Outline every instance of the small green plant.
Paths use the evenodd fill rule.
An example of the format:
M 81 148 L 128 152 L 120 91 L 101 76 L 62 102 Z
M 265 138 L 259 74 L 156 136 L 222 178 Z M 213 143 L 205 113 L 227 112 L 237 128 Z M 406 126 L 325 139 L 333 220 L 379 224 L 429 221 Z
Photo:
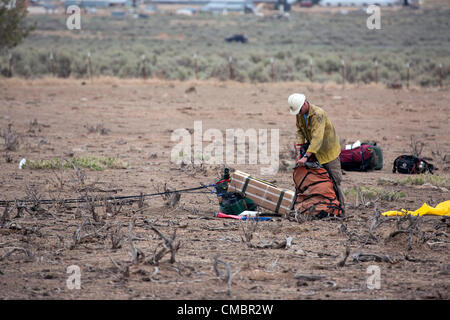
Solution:
M 345 195 L 349 201 L 354 201 L 357 205 L 360 204 L 366 205 L 370 202 L 374 202 L 379 200 L 388 201 L 394 201 L 407 196 L 403 191 L 398 192 L 393 190 L 387 190 L 383 188 L 363 187 L 357 187 L 355 188 L 353 187 L 349 189 L 343 191 Z
M 51 169 L 58 170 L 56 169 L 81 168 L 86 168 L 90 170 L 101 171 L 107 169 L 123 169 L 128 166 L 120 160 L 116 158 L 112 157 L 103 157 L 85 156 L 83 157 L 75 157 L 68 159 L 54 158 L 50 160 L 27 160 L 22 169 Z
M 450 187 L 450 179 L 448 178 L 437 175 L 420 174 L 418 175 L 411 175 L 405 178 L 401 179 L 389 179 L 381 178 L 377 180 L 378 185 L 419 185 L 430 184 L 437 187 L 443 187 L 449 189 Z

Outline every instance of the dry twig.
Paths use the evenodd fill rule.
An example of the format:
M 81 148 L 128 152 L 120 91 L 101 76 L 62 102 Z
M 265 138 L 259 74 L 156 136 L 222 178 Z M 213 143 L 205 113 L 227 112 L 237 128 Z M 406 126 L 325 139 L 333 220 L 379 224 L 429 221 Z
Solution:
M 133 264 L 137 264 L 142 261 L 145 257 L 144 253 L 139 249 L 136 249 L 133 243 L 134 237 L 132 231 L 134 227 L 135 221 L 134 219 L 129 225 L 129 239 L 130 249 L 131 263 Z
M 349 243 L 345 243 L 345 250 L 342 258 L 337 262 L 337 266 L 339 267 L 343 267 L 345 264 L 347 259 L 350 254 L 350 248 L 348 244 Z
M 6 131 L 2 131 L 1 135 L 0 136 L 4 138 L 5 144 L 5 150 L 10 151 L 15 151 L 19 148 L 20 140 L 20 136 L 13 130 L 13 126 L 12 123 L 8 123 L 8 128 Z
M 163 246 L 162 247 L 158 252 L 154 254 L 152 258 L 146 262 L 153 265 L 157 265 L 167 252 L 170 251 L 171 255 L 170 262 L 171 264 L 175 263 L 175 255 L 178 250 L 179 249 L 181 244 L 179 241 L 175 241 L 176 235 L 176 228 L 171 238 L 167 237 L 152 224 L 150 224 L 150 228 L 162 239 L 164 240 Z
M 213 266 L 217 277 L 220 279 L 225 275 L 225 276 L 222 280 L 227 283 L 227 290 L 226 292 L 228 296 L 231 296 L 231 289 L 232 281 L 233 277 L 241 270 L 236 271 L 234 274 L 231 272 L 231 268 L 229 264 L 226 262 L 219 259 L 219 255 L 217 255 L 214 260 Z M 223 274 L 220 270 L 219 265 L 223 265 L 225 269 L 225 274 Z
M 28 259 L 32 259 L 33 258 L 33 254 L 28 250 L 24 248 L 20 247 L 11 247 L 9 251 L 2 256 L 0 257 L 0 261 L 1 261 L 7 258 L 13 253 L 17 251 L 19 251 L 24 252 Z
M 253 235 L 256 231 L 258 226 L 258 220 L 248 220 L 242 221 L 242 219 L 240 225 L 242 233 L 241 238 L 242 242 L 244 242 L 248 244 L 246 245 L 250 245 L 251 240 L 253 239 Z
M 33 204 L 30 206 L 25 206 L 25 208 L 24 208 L 30 215 L 34 217 L 37 214 L 41 213 L 45 213 L 46 211 L 45 209 L 41 208 L 41 196 L 34 186 L 31 186 L 27 184 L 26 187 L 26 194 L 27 192 L 26 200 L 30 200 Z
M 389 234 L 388 239 L 393 239 L 396 235 L 404 233 L 408 234 L 408 250 L 412 250 L 412 243 L 413 235 L 416 234 L 420 236 L 424 237 L 424 233 L 420 230 L 419 224 L 421 220 L 421 217 L 419 216 L 405 215 L 407 216 L 401 217 L 399 218 L 397 222 L 397 229 Z M 406 229 L 402 229 L 402 224 L 405 220 L 406 221 L 410 222 Z
M 354 261 L 361 262 L 372 261 L 383 262 L 394 263 L 394 262 L 389 256 L 379 255 L 371 253 L 368 253 L 358 252 L 352 255 Z
M 416 140 L 415 136 L 413 135 L 411 135 L 411 141 L 410 146 L 412 154 L 413 155 L 417 157 L 420 157 L 421 154 L 425 145 L 425 143 L 421 141 Z
M 395 217 L 385 217 L 381 215 L 376 206 L 375 206 L 374 210 L 375 214 L 372 220 L 371 224 L 369 228 L 369 235 L 367 240 L 368 242 L 369 238 L 375 241 L 378 241 L 378 239 L 374 234 L 374 230 L 379 227 L 382 223 L 389 221 L 395 220 Z
M 126 279 L 129 278 L 130 273 L 129 272 L 129 266 L 127 265 L 124 267 L 120 266 L 112 257 L 108 257 L 110 258 L 110 260 L 120 273 L 122 277 L 122 279 Z
M 5 206 L 3 214 L 0 220 L 0 227 L 3 227 L 7 221 L 11 220 L 10 219 L 9 213 L 10 213 L 9 207 L 9 203 L 8 202 L 6 206 Z
M 119 214 L 121 213 L 123 206 L 123 201 L 117 200 L 108 200 L 108 197 L 105 197 L 104 200 L 105 211 L 107 215 L 114 217 Z
M 121 225 L 119 224 L 117 224 L 111 231 L 110 233 L 111 247 L 113 250 L 121 248 L 121 243 L 123 235 L 122 236 L 121 229 Z
M 260 238 L 258 234 L 258 240 L 259 238 L 261 244 L 257 244 L 257 245 L 254 244 L 249 241 L 247 242 L 247 246 L 251 248 L 262 249 L 279 249 L 286 248 L 288 247 L 291 240 L 288 240 L 288 237 L 281 241 L 271 240 L 268 242 Z
M 95 230 L 95 228 L 93 224 L 90 220 L 89 218 L 86 218 L 77 228 L 74 232 L 73 237 L 72 235 L 73 242 L 71 246 L 70 247 L 71 250 L 75 249 L 77 245 L 81 243 L 85 240 L 94 237 L 103 237 L 98 232 L 102 230 L 100 229 L 106 228 L 106 225 L 97 230 Z M 86 234 L 82 234 L 85 229 L 89 224 L 93 229 L 94 227 L 94 231 L 90 233 Z

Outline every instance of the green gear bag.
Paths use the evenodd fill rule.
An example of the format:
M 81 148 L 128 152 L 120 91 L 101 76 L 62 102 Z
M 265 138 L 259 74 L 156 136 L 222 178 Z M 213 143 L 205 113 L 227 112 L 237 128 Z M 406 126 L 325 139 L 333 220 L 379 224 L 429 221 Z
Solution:
M 375 156 L 374 159 L 375 159 L 374 170 L 381 170 L 383 167 L 383 156 L 382 151 L 380 147 L 375 145 L 373 145 L 371 146 L 374 151 Z
M 227 214 L 234 215 L 238 215 L 244 211 L 248 210 L 253 211 L 257 210 L 256 204 L 251 199 L 242 196 L 242 194 L 231 192 L 223 194 L 220 202 L 219 203 L 221 212 Z
M 381 147 L 378 146 L 376 142 L 364 142 L 360 144 L 362 145 L 366 144 L 369 145 L 373 155 L 371 158 L 370 163 L 370 168 L 376 170 L 381 170 L 383 167 L 383 155 Z
M 223 179 L 216 182 L 216 190 L 219 201 L 220 211 L 225 214 L 238 215 L 244 211 L 248 210 L 253 211 L 257 210 L 257 206 L 254 201 L 248 198 L 242 193 L 228 192 L 229 173 L 229 169 L 225 168 L 224 173 Z

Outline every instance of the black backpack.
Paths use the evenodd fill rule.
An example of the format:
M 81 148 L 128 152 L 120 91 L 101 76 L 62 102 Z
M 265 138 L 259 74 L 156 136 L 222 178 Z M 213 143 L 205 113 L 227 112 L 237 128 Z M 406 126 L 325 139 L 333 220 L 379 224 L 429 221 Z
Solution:
M 433 175 L 434 166 L 424 160 L 414 156 L 410 155 L 403 155 L 398 157 L 394 160 L 393 169 L 393 173 L 397 172 L 404 174 L 419 174 L 424 173 L 428 171 Z

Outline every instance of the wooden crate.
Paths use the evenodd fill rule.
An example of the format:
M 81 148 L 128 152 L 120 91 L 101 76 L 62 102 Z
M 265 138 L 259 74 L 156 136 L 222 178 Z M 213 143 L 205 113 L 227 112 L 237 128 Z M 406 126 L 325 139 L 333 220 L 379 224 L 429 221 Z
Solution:
M 280 214 L 288 214 L 291 210 L 295 197 L 295 192 L 277 187 L 269 182 L 255 178 L 246 173 L 240 171 L 236 171 L 231 174 L 231 180 L 228 187 L 228 192 L 242 192 L 259 206 Z

